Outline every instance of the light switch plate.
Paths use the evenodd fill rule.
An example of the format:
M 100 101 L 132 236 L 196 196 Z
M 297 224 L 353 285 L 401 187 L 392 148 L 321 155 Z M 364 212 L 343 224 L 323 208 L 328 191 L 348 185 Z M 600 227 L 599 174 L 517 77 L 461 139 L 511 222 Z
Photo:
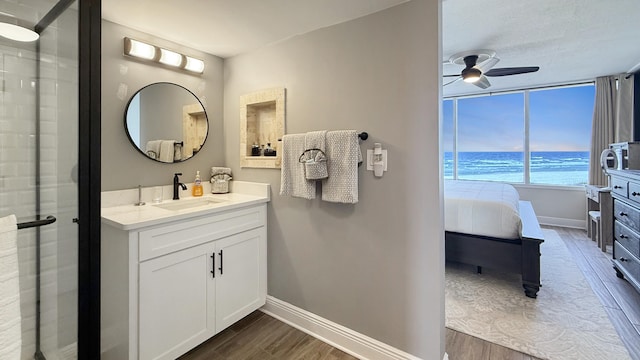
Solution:
M 367 149 L 367 170 L 369 170 L 373 171 L 373 149 Z M 382 150 L 382 155 L 384 166 L 383 170 L 387 172 L 387 150 Z

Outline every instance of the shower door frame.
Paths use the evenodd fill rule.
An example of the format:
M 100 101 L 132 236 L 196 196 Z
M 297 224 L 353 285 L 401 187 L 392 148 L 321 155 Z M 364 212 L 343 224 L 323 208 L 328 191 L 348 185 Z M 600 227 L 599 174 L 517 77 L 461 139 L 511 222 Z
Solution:
M 100 221 L 101 159 L 101 117 L 100 113 L 101 99 L 101 0 L 60 0 L 54 7 L 36 26 L 36 32 L 41 32 L 74 2 L 78 3 L 78 132 L 78 215 L 74 220 L 78 225 L 78 258 L 77 359 L 100 359 Z
M 101 0 L 77 0 L 79 4 L 79 129 L 78 166 L 79 182 L 78 195 L 79 230 L 78 289 L 78 359 L 100 359 L 100 218 L 101 165 Z

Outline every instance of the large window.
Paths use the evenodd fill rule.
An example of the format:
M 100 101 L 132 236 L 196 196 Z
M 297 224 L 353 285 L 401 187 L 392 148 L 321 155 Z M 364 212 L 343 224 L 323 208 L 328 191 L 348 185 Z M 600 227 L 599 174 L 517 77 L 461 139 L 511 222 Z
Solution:
M 588 179 L 590 134 L 594 100 L 594 85 L 559 87 L 540 90 L 529 90 L 493 95 L 446 99 L 443 103 L 443 131 L 444 173 L 446 178 L 554 185 L 577 185 L 586 184 Z
M 443 100 L 443 124 L 442 128 L 443 134 L 442 139 L 443 143 L 444 161 L 444 177 L 451 180 L 454 176 L 454 162 L 453 158 L 454 148 L 454 134 L 455 130 L 454 125 L 454 115 L 453 100 Z

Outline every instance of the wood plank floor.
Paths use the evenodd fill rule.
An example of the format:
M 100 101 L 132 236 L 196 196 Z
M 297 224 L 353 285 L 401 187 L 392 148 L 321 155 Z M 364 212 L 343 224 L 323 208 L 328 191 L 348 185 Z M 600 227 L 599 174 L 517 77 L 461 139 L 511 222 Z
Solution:
M 255 311 L 244 319 L 210 339 L 178 359 L 183 360 L 234 359 L 242 360 L 249 359 L 262 360 L 291 359 L 312 360 L 355 360 L 356 358 L 308 335 L 259 311 Z M 537 360 L 539 359 L 453 330 L 447 329 L 446 336 L 446 349 L 450 360 Z
M 598 297 L 606 310 L 613 325 L 630 354 L 631 358 L 635 360 L 640 360 L 640 294 L 625 280 L 617 278 L 611 262 L 612 256 L 610 245 L 606 253 L 601 251 L 594 242 L 587 237 L 586 231 L 577 229 L 543 226 L 557 232 L 563 240 L 594 292 Z
M 316 339 L 278 320 L 259 311 L 255 311 L 237 323 L 228 328 L 178 359 L 183 360 L 227 359 L 232 360 L 286 360 L 290 359 L 311 360 L 356 360 L 357 358 Z
M 310 336 L 259 311 L 256 311 L 180 358 L 181 360 L 236 359 L 248 360 L 255 359 L 268 360 L 285 359 L 352 360 L 356 358 Z M 634 360 L 640 360 L 640 295 L 624 280 L 617 278 L 610 262 L 612 252 L 603 253 L 586 235 L 586 231 L 581 230 L 544 226 L 558 232 L 607 312 L 613 324 Z M 446 349 L 450 360 L 539 360 L 538 358 L 503 347 L 463 333 L 446 329 Z
M 522 353 L 472 336 L 467 334 L 446 328 L 446 351 L 450 360 L 540 360 L 539 358 Z

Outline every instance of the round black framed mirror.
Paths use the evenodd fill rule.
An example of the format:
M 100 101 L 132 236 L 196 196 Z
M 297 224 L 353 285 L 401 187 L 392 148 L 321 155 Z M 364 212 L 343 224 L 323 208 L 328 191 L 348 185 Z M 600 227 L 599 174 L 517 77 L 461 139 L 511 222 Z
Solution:
M 165 82 L 148 84 L 133 95 L 126 106 L 124 122 L 126 133 L 133 146 L 145 156 L 150 159 L 164 163 L 174 163 L 188 160 L 200 151 L 208 136 L 208 118 L 204 107 L 198 98 L 189 90 L 177 84 Z

